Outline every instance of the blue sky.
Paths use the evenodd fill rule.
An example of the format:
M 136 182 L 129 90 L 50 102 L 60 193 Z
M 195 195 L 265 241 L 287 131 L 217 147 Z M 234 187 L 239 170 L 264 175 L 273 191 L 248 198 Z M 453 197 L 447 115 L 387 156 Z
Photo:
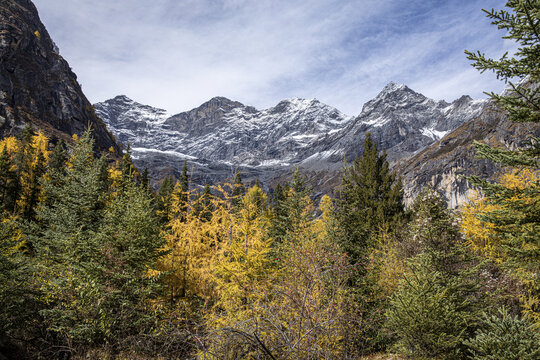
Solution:
M 431 98 L 451 101 L 464 94 L 477 98 L 484 98 L 483 90 L 501 91 L 505 85 L 489 73 L 480 74 L 472 68 L 463 53 L 464 49 L 481 50 L 494 58 L 514 49 L 514 43 L 501 39 L 503 33 L 490 24 L 481 9 L 502 8 L 506 1 L 484 0 L 453 0 L 449 1 L 411 0 L 270 0 L 34 0 L 42 21 L 77 75 L 85 93 L 92 103 L 124 94 L 141 103 L 163 108 L 172 113 L 189 110 L 215 96 L 224 96 L 258 108 L 267 108 L 288 97 L 316 98 L 350 115 L 357 115 L 365 102 L 371 99 L 390 81 L 403 83 Z

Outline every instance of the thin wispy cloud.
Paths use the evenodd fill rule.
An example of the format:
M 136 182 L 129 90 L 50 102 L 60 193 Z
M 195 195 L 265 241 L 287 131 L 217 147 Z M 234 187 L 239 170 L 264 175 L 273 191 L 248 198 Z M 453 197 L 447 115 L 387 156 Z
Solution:
M 388 81 L 402 82 L 430 97 L 450 101 L 464 94 L 483 98 L 482 90 L 500 90 L 503 85 L 490 75 L 481 75 L 471 68 L 463 53 L 464 49 L 480 49 L 497 57 L 513 45 L 501 40 L 501 35 L 482 13 L 481 8 L 501 8 L 505 2 L 492 0 L 425 1 L 371 0 L 358 1 L 334 0 L 295 1 L 265 0 L 115 0 L 34 0 L 42 20 L 64 56 L 77 74 L 86 94 L 92 102 L 102 101 L 122 93 L 140 102 L 178 112 L 195 107 L 214 96 L 224 96 L 261 108 L 273 106 L 281 99 L 294 96 L 318 99 L 352 115 L 359 113 L 364 102 L 376 95 Z

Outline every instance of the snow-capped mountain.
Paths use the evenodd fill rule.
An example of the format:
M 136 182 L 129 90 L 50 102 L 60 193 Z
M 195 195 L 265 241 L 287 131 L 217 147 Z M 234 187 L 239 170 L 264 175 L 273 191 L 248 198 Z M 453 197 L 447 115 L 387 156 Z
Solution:
M 309 100 L 295 98 L 284 100 L 269 109 L 259 110 L 222 97 L 216 97 L 192 110 L 171 116 L 164 110 L 140 104 L 124 96 L 120 96 L 95 105 L 96 111 L 121 143 L 131 145 L 136 163 L 140 168 L 147 167 L 156 178 L 166 173 L 177 174 L 186 159 L 202 181 L 220 181 L 232 175 L 237 170 L 241 171 L 249 178 L 257 178 L 268 182 L 291 171 L 292 166 L 299 166 L 313 173 L 335 173 L 342 165 L 343 159 L 351 160 L 360 154 L 366 134 L 370 132 L 379 146 L 386 149 L 389 160 L 395 161 L 414 154 L 432 144 L 465 122 L 478 116 L 485 105 L 485 101 L 475 101 L 466 95 L 451 103 L 430 99 L 401 84 L 389 83 L 375 98 L 365 104 L 361 113 L 355 118 L 346 116 L 336 109 L 315 99 Z
M 326 167 L 332 164 L 341 163 L 343 159 L 352 160 L 361 153 L 365 136 L 369 132 L 380 147 L 386 149 L 389 161 L 394 161 L 411 155 L 438 140 L 465 122 L 478 116 L 486 104 L 486 100 L 473 100 L 468 96 L 463 96 L 451 103 L 444 101 L 436 101 L 414 91 L 404 85 L 391 82 L 372 100 L 364 105 L 361 113 L 341 130 L 317 142 L 312 153 L 305 153 L 302 162 L 307 167 L 316 169 Z
M 119 141 L 125 144 L 130 143 L 135 158 L 145 157 L 157 153 L 169 154 L 185 159 L 197 159 L 222 163 L 232 166 L 264 167 L 277 165 L 286 166 L 299 161 L 298 154 L 320 138 L 342 129 L 351 118 L 344 115 L 336 109 L 321 103 L 317 100 L 308 100 L 295 98 L 282 101 L 274 107 L 260 111 L 252 107 L 221 97 L 214 98 L 195 109 L 169 117 L 164 110 L 151 107 L 137 103 L 124 96 L 118 96 L 113 99 L 95 105 L 96 112 L 105 122 Z

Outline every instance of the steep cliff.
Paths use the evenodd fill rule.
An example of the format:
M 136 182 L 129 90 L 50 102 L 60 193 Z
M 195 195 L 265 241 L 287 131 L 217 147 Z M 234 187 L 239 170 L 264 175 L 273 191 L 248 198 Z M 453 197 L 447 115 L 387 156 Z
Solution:
M 111 147 L 118 151 L 119 147 L 105 125 L 95 114 L 93 107 L 83 93 L 75 75 L 65 60 L 60 56 L 57 48 L 39 18 L 36 8 L 30 0 L 1 0 L 0 5 L 0 136 L 16 135 L 26 124 L 43 131 L 50 136 L 67 139 L 74 133 L 80 134 L 90 127 L 96 140 L 96 145 L 99 150 L 105 150 Z
M 505 114 L 494 103 L 489 103 L 477 117 L 465 123 L 438 141 L 409 158 L 399 162 L 395 168 L 403 177 L 405 196 L 406 202 L 410 203 L 424 186 L 432 186 L 446 196 L 449 206 L 456 207 L 462 204 L 472 189 L 469 183 L 465 180 L 463 176 L 477 175 L 483 178 L 494 180 L 504 169 L 488 160 L 477 158 L 473 145 L 473 141 L 479 141 L 495 146 L 512 149 L 516 147 L 525 146 L 524 141 L 531 136 L 540 137 L 540 125 L 531 123 L 514 123 L 507 120 Z

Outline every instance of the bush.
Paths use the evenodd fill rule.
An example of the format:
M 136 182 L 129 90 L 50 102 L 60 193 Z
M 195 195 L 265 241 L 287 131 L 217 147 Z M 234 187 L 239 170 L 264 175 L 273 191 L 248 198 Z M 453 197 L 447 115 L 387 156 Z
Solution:
M 421 254 L 409 263 L 410 269 L 400 284 L 397 292 L 391 297 L 387 325 L 389 329 L 397 335 L 398 339 L 396 346 L 399 352 L 412 356 L 416 359 L 430 359 L 434 358 L 449 359 L 463 359 L 464 348 L 463 343 L 471 331 L 471 326 L 476 322 L 476 318 L 472 303 L 464 294 L 464 282 L 457 277 L 451 278 L 434 269 L 432 261 L 427 254 Z
M 417 359 L 461 359 L 465 357 L 466 347 L 463 342 L 474 334 L 481 317 L 479 309 L 483 306 L 484 297 L 479 290 L 483 281 L 480 271 L 481 265 L 460 242 L 460 237 L 454 222 L 451 212 L 446 209 L 443 199 L 433 191 L 427 190 L 420 194 L 412 208 L 413 218 L 409 231 L 409 237 L 418 244 L 420 253 L 407 262 L 406 270 L 397 289 L 391 297 L 387 314 L 387 327 L 398 339 L 396 345 L 398 350 Z
M 484 327 L 478 330 L 475 337 L 465 342 L 470 349 L 471 354 L 471 359 L 482 360 L 531 360 L 540 358 L 540 335 L 533 327 L 532 323 L 526 318 L 519 319 L 517 316 L 510 316 L 506 307 L 499 310 L 498 315 L 484 315 Z

